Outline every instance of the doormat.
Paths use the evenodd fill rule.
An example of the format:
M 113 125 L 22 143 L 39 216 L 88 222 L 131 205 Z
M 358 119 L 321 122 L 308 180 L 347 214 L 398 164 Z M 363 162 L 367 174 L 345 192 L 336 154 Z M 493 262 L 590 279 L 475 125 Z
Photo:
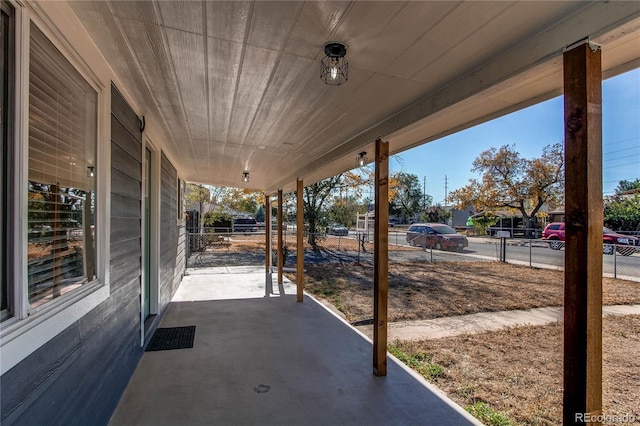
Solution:
M 193 348 L 196 326 L 182 326 L 184 327 L 160 328 L 156 329 L 153 336 L 146 349 L 146 351 L 155 351 L 179 349 L 189 348 Z

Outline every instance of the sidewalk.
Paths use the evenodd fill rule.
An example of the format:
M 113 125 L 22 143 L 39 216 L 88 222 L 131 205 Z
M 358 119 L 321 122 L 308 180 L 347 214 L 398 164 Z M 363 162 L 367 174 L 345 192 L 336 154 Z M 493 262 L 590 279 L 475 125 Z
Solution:
M 518 238 L 506 238 L 506 244 L 513 246 L 529 246 L 530 243 L 534 247 L 538 247 L 549 248 L 549 242 L 540 239 Z M 500 238 L 496 237 L 484 236 L 467 236 L 468 240 L 478 243 L 483 243 L 487 244 L 500 245 Z
M 391 342 L 395 340 L 422 340 L 456 336 L 463 334 L 472 334 L 498 330 L 502 328 L 525 325 L 544 325 L 562 320 L 562 307 L 546 307 L 526 310 L 518 310 L 495 312 L 488 312 L 450 317 L 445 317 L 428 320 L 406 321 L 389 323 L 388 330 L 388 340 Z M 603 315 L 640 315 L 640 305 L 616 305 L 603 307 Z M 373 336 L 373 325 L 364 325 L 355 327 L 369 337 Z

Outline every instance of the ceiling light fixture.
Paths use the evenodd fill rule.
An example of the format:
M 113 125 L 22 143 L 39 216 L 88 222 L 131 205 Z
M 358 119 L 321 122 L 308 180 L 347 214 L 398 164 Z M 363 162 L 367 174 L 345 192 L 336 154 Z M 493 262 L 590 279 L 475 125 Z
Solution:
M 321 73 L 320 77 L 323 82 L 328 85 L 340 85 L 348 80 L 348 63 L 345 57 L 347 50 L 347 46 L 340 42 L 329 42 L 324 45 L 325 56 L 321 61 Z
M 94 166 L 88 166 L 87 169 L 87 177 L 93 178 L 95 174 L 94 171 Z
M 356 164 L 358 167 L 362 167 L 366 165 L 368 163 L 368 159 L 365 151 L 359 153 L 356 160 Z
M 249 172 L 245 172 L 247 171 L 243 172 L 242 177 L 242 181 L 245 182 L 249 182 Z

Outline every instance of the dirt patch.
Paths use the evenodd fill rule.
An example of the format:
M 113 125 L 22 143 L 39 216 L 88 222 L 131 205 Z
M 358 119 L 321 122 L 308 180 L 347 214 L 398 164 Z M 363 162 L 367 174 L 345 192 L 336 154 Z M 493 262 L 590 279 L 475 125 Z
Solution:
M 389 321 L 417 320 L 476 313 L 555 306 L 561 306 L 563 301 L 563 272 L 559 271 L 533 268 L 497 262 L 442 262 L 438 263 L 409 262 L 390 264 L 389 281 Z M 339 308 L 351 323 L 371 318 L 373 310 L 373 283 L 372 266 L 355 264 L 308 265 L 305 277 L 305 289 L 315 295 L 325 299 Z M 640 304 L 640 283 L 610 278 L 603 278 L 603 304 Z M 286 275 L 295 282 L 295 273 Z
M 544 326 L 529 326 L 508 328 L 501 331 L 416 342 L 395 342 L 393 346 L 412 360 L 429 360 L 429 370 L 419 363 L 412 367 L 424 375 L 464 408 L 477 404 L 486 405 L 508 418 L 512 424 L 541 425 L 557 425 L 562 423 L 562 325 L 558 323 Z M 608 316 L 603 319 L 603 413 L 610 415 L 635 415 L 637 420 L 640 416 L 640 382 L 637 378 L 640 367 L 640 316 Z M 425 371 L 437 371 L 439 374 L 425 374 Z

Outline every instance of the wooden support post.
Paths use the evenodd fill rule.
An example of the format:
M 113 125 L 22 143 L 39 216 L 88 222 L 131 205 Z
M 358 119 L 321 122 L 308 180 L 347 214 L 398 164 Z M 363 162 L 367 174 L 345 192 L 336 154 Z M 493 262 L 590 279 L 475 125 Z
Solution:
M 297 302 L 303 302 L 304 278 L 304 219 L 303 196 L 303 179 L 297 179 L 297 204 L 296 223 L 297 245 L 296 249 L 297 263 L 296 267 L 297 285 Z
M 265 255 L 266 261 L 266 266 L 265 293 L 265 297 L 269 297 L 272 292 L 272 285 L 271 268 L 272 256 L 271 233 L 271 210 L 270 195 L 265 194 L 265 247 L 266 251 Z
M 565 209 L 566 231 L 564 287 L 564 375 L 563 420 L 564 425 L 586 424 L 581 416 L 587 413 L 593 417 L 602 413 L 602 269 L 603 237 L 602 160 L 601 51 L 589 43 L 584 43 L 564 52 L 565 181 Z
M 377 138 L 375 145 L 375 208 L 374 243 L 374 316 L 373 359 L 373 371 L 376 376 L 387 376 L 387 318 L 388 296 L 388 168 L 389 143 Z
M 283 192 L 281 188 L 278 191 L 277 224 L 278 228 L 277 239 L 277 265 L 278 269 L 277 274 L 278 279 L 277 280 L 278 284 L 282 284 L 283 282 L 284 251 L 283 236 Z

